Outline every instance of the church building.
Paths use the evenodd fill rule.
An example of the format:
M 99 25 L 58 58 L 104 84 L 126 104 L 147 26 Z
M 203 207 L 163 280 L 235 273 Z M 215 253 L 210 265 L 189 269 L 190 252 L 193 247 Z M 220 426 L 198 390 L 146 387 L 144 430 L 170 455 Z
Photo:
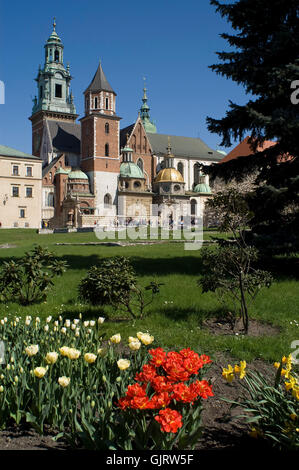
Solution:
M 211 194 L 208 177 L 201 172 L 201 166 L 217 162 L 223 158 L 223 154 L 210 148 L 201 139 L 163 134 L 158 133 L 155 123 L 151 120 L 146 89 L 144 85 L 142 102 L 136 122 L 122 129 L 117 111 L 117 94 L 108 81 L 100 63 L 90 83 L 84 91 L 84 115 L 78 120 L 71 85 L 72 78 L 69 65 L 64 66 L 64 46 L 56 31 L 56 24 L 54 19 L 53 31 L 45 45 L 44 66 L 39 68 L 37 78 L 37 94 L 33 101 L 31 120 L 32 124 L 32 153 L 43 161 L 42 188 L 42 225 L 53 228 L 93 227 L 97 226 L 108 227 L 129 223 L 147 223 L 151 216 L 156 216 L 161 224 L 167 223 L 170 219 L 178 223 L 187 213 L 195 219 L 204 215 L 204 203 Z

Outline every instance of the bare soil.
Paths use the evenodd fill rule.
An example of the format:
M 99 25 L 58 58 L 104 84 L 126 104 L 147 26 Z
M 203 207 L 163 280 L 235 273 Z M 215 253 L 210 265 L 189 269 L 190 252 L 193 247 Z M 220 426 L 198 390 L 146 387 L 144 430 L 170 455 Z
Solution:
M 242 320 L 238 319 L 232 328 L 232 324 L 228 320 L 224 319 L 211 318 L 204 321 L 203 324 L 203 328 L 207 328 L 211 334 L 220 335 L 240 335 L 244 334 L 243 325 Z M 270 324 L 251 319 L 249 325 L 247 336 L 255 337 L 262 336 L 271 336 L 276 335 L 280 333 L 279 327 L 274 326 Z

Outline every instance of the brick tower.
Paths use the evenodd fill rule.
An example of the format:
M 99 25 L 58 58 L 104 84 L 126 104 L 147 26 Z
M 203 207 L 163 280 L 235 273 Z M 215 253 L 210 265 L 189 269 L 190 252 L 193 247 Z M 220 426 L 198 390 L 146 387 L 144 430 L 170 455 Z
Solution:
M 101 62 L 90 84 L 84 93 L 85 101 L 85 115 L 81 120 L 81 167 L 84 172 L 88 174 L 90 181 L 92 190 L 96 198 L 95 204 L 96 210 L 96 215 L 116 215 L 117 211 L 117 187 L 120 168 L 120 140 L 119 123 L 121 118 L 116 115 L 116 94 L 108 82 L 102 68 Z
M 63 62 L 63 52 L 64 46 L 56 31 L 56 23 L 54 18 L 53 27 L 53 31 L 45 45 L 45 60 L 44 67 L 39 66 L 38 74 L 36 79 L 38 91 L 38 95 L 34 97 L 32 113 L 30 119 L 32 123 L 32 154 L 39 157 L 41 156 L 41 146 L 45 129 L 47 125 L 48 120 L 61 122 L 74 123 L 78 116 L 75 107 L 73 100 L 73 96 L 70 90 L 70 83 L 72 78 L 70 74 L 69 64 L 65 69 Z

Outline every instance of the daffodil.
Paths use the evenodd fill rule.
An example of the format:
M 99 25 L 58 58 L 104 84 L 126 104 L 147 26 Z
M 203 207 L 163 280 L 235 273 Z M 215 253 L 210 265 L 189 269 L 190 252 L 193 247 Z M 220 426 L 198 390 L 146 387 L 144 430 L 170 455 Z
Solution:
M 222 376 L 229 382 L 233 382 L 232 381 L 234 377 L 234 370 L 230 364 L 229 364 L 227 368 L 223 368 Z
M 246 374 L 245 370 L 246 366 L 246 361 L 240 361 L 240 366 L 236 365 L 234 367 L 234 372 L 239 374 L 240 379 L 243 379 Z

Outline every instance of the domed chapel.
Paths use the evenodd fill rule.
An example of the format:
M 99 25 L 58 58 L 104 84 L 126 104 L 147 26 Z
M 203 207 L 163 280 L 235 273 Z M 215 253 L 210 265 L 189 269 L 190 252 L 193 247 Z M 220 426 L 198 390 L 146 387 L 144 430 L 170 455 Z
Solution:
M 132 223 L 148 223 L 150 216 L 156 216 L 160 224 L 181 222 L 187 213 L 195 220 L 203 215 L 205 202 L 211 194 L 208 176 L 201 173 L 201 164 L 206 165 L 220 161 L 223 157 L 222 153 L 212 149 L 199 138 L 185 137 L 158 133 L 156 123 L 151 119 L 146 87 L 144 83 L 142 102 L 136 122 L 120 130 L 120 118 L 117 114 L 116 93 L 108 81 L 100 63 L 90 83 L 84 91 L 84 115 L 79 120 L 71 88 L 70 64 L 64 65 L 64 46 L 56 30 L 55 19 L 52 32 L 45 44 L 44 65 L 39 67 L 36 79 L 37 89 L 30 118 L 32 125 L 32 154 L 43 160 L 42 202 L 42 216 L 43 226 L 51 228 L 66 228 L 102 226 L 107 227 Z

